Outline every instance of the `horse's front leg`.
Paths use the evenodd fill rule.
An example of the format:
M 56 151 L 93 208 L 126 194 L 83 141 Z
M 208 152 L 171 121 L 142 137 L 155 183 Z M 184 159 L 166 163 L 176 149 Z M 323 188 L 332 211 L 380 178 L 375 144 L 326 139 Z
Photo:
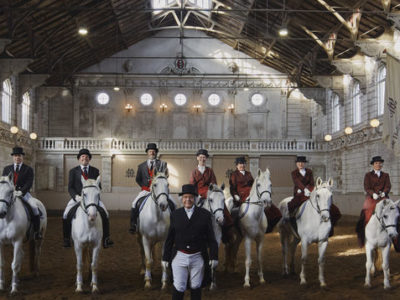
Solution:
M 300 283 L 301 285 L 306 284 L 306 279 L 305 270 L 307 259 L 307 257 L 308 243 L 304 241 L 304 243 L 302 240 L 301 245 L 301 268 L 300 279 Z
M 162 271 L 162 275 L 161 282 L 162 280 L 162 285 L 161 289 L 164 290 L 167 288 L 167 280 L 168 278 L 166 265 L 162 262 L 161 263 Z M 162 244 L 161 258 L 162 256 L 163 258 L 164 250 L 165 239 Z
M 145 268 L 146 266 L 145 273 L 145 279 L 144 277 L 145 283 L 145 288 L 151 288 L 151 278 L 152 280 L 151 274 L 151 270 L 153 261 L 152 256 L 152 250 L 153 244 L 144 236 L 143 235 L 142 241 L 144 250 L 145 258 Z
M 366 259 L 366 273 L 364 287 L 369 288 L 371 287 L 371 269 L 373 265 L 373 250 L 369 243 L 368 244 L 368 240 L 365 245 Z
M 286 230 L 283 228 L 281 228 L 280 231 L 280 236 L 282 255 L 282 261 L 283 259 L 282 266 L 282 275 L 285 276 L 289 274 L 289 270 L 287 258 L 288 248 L 288 238 Z
M 260 284 L 264 284 L 265 282 L 263 274 L 262 255 L 263 242 L 264 236 L 262 235 L 260 236 L 258 236 L 256 240 L 257 248 L 258 269 L 258 273 L 260 282 Z
M 4 267 L 4 257 L 3 246 L 4 245 L 0 244 L 0 291 L 4 290 L 4 283 L 5 285 L 3 269 Z
M 326 287 L 326 284 L 324 276 L 324 272 L 325 254 L 328 243 L 328 240 L 324 241 L 320 241 L 318 244 L 318 251 L 319 255 L 318 259 L 319 271 L 319 276 L 320 286 L 322 287 Z
M 91 286 L 92 284 L 92 293 L 96 293 L 99 292 L 98 285 L 97 275 L 98 265 L 98 259 L 101 247 L 101 243 L 99 240 L 97 244 L 93 249 L 92 254 L 91 270 L 92 272 Z
M 384 275 L 384 289 L 390 289 L 391 287 L 390 282 L 390 278 L 389 259 L 391 243 L 389 242 L 387 246 L 383 248 L 382 249 L 382 267 Z
M 250 277 L 249 273 L 251 264 L 251 240 L 250 238 L 246 236 L 245 239 L 245 244 L 244 242 L 245 248 L 246 259 L 245 262 L 246 272 L 244 280 L 245 281 L 243 286 L 246 287 L 250 287 Z
M 14 242 L 14 247 L 13 256 L 14 254 L 12 265 L 12 285 L 11 294 L 14 294 L 18 292 L 17 288 L 18 282 L 18 274 L 21 268 L 23 257 L 22 240 L 17 240 L 19 241 Z
M 82 278 L 82 270 L 83 264 L 82 259 L 83 251 L 82 247 L 79 242 L 74 242 L 74 245 L 77 262 L 77 267 L 76 284 L 76 288 L 75 292 L 82 292 L 83 279 Z

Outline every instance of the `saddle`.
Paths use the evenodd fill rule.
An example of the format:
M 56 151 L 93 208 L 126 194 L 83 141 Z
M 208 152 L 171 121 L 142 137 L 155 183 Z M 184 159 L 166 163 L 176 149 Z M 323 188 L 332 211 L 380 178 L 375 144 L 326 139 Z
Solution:
M 147 202 L 147 198 L 150 197 L 150 194 L 143 196 L 141 198 L 140 197 L 136 203 L 135 208 L 136 209 L 137 209 L 139 213 L 138 216 L 142 210 L 145 203 L 146 200 Z M 168 201 L 168 205 L 170 209 L 171 212 L 175 210 L 175 203 L 169 198 L 166 200 Z
M 71 223 L 73 218 L 75 218 L 78 207 L 80 207 L 80 203 L 78 201 L 70 210 L 67 215 L 67 221 Z M 96 206 L 96 207 L 98 211 L 99 212 L 102 219 L 103 220 L 107 219 L 107 215 L 105 211 L 101 206 L 97 205 Z

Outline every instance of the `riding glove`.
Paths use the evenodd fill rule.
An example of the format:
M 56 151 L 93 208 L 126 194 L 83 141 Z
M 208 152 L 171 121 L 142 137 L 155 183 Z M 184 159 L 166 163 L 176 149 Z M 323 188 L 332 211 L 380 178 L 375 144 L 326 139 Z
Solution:
M 374 200 L 378 200 L 379 196 L 377 195 L 379 194 L 373 193 L 373 198 Z

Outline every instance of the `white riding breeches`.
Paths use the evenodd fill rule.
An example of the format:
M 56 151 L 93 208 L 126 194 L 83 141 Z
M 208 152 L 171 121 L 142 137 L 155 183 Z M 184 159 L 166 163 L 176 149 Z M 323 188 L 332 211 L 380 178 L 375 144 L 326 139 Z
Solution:
M 71 208 L 77 204 L 77 202 L 75 200 L 71 199 L 68 203 L 66 209 L 64 211 L 63 215 L 63 219 L 66 219 L 69 212 Z M 107 215 L 108 218 L 109 216 L 108 212 L 106 208 L 101 200 L 99 200 L 99 206 L 103 208 Z
M 34 216 L 35 216 L 39 215 L 39 209 L 38 209 L 36 201 L 28 191 L 22 198 L 23 200 L 31 206 Z
M 171 265 L 173 274 L 173 284 L 177 291 L 182 292 L 186 291 L 188 276 L 190 276 L 190 285 L 191 289 L 196 289 L 201 287 L 202 282 L 204 274 L 204 261 L 202 256 L 200 252 L 193 254 L 186 254 L 177 250 L 177 253 L 173 260 Z
M 150 192 L 145 190 L 141 190 L 137 196 L 134 200 L 132 204 L 132 208 L 135 208 L 137 201 L 141 198 L 149 194 L 150 194 Z

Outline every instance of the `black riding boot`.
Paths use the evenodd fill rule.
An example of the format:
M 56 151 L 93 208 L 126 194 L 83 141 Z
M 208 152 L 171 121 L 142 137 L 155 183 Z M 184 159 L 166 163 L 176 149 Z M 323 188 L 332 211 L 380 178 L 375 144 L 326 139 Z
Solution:
M 138 214 L 136 206 L 135 208 L 131 208 L 130 225 L 129 231 L 131 234 L 135 234 L 137 229 L 137 224 Z
M 71 224 L 69 220 L 67 219 L 63 219 L 63 234 L 64 238 L 63 247 L 68 248 L 72 247 L 71 246 L 71 239 L 70 241 L 71 235 Z
M 201 287 L 196 289 L 191 289 L 191 300 L 201 300 L 201 291 L 202 293 Z
M 33 223 L 34 237 L 35 240 L 39 240 L 43 238 L 42 237 L 40 231 L 40 215 L 35 215 L 37 216 L 33 216 L 32 223 Z
M 102 219 L 103 231 L 103 248 L 107 248 L 111 247 L 114 243 L 110 238 L 110 233 L 109 220 L 106 213 L 104 209 L 99 206 L 98 205 L 98 210 L 100 214 Z
M 173 289 L 172 300 L 183 300 L 184 298 L 184 292 L 181 292 L 177 291 L 175 287 L 173 285 Z

